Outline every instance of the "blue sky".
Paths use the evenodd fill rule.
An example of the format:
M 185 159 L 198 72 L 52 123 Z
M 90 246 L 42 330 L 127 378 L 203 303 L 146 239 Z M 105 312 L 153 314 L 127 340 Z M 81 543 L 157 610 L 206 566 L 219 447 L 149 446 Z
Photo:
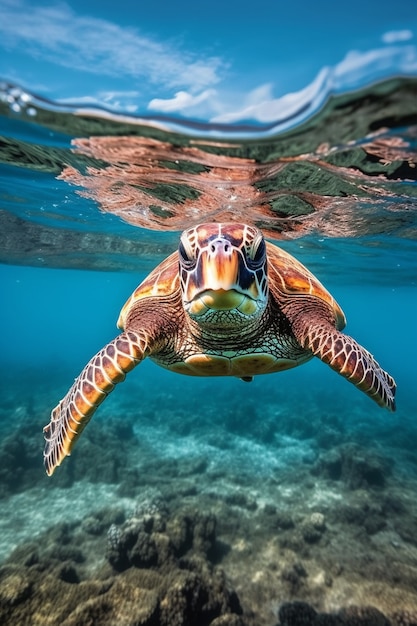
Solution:
M 0 76 L 15 82 L 40 95 L 56 100 L 88 104 L 99 103 L 116 110 L 138 114 L 166 114 L 222 122 L 235 122 L 247 119 L 268 123 L 292 113 L 304 103 L 327 90 L 350 89 L 389 73 L 417 74 L 417 10 L 415 0 L 402 0 L 394 13 L 392 0 L 351 0 L 348 4 L 325 0 L 297 2 L 267 0 L 245 1 L 225 0 L 199 1 L 109 2 L 105 0 L 47 0 L 40 2 L 28 0 L 0 0 Z

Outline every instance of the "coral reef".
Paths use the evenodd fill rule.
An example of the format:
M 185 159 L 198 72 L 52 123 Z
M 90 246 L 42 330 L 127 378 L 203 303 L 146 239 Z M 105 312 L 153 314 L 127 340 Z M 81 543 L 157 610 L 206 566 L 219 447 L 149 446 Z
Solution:
M 319 475 L 334 480 L 342 480 L 350 489 L 357 489 L 363 487 L 383 487 L 390 472 L 393 464 L 392 461 L 385 460 L 375 453 L 371 454 L 358 445 L 348 444 L 333 449 L 321 455 L 311 472 L 315 475 Z
M 298 601 L 291 603 L 284 603 L 279 610 L 279 626 L 415 626 L 417 623 L 417 610 L 413 613 L 406 611 L 398 613 L 391 618 L 391 621 L 377 609 L 371 606 L 364 606 L 360 607 L 352 605 L 335 613 L 319 613 L 311 606 L 304 602 Z
M 63 524 L 51 529 L 40 542 L 19 546 L 0 570 L 0 621 L 4 626 L 30 622 L 33 626 L 49 624 L 110 626 L 122 624 L 128 626 L 177 626 L 190 625 L 239 626 L 242 610 L 236 593 L 228 586 L 223 572 L 207 558 L 216 551 L 216 518 L 212 515 L 203 515 L 195 511 L 171 516 L 163 502 L 142 503 L 131 517 L 123 521 L 119 511 L 104 511 L 83 520 L 82 526 Z M 89 557 L 92 552 L 92 545 L 106 553 L 106 559 L 90 572 Z
M 131 422 L 121 424 L 110 418 L 104 425 L 93 423 L 73 453 L 74 462 L 67 467 L 65 463 L 50 488 L 66 488 L 87 476 L 90 482 L 124 483 L 124 490 L 129 479 L 135 481 L 136 477 L 131 461 L 130 454 L 135 455 L 140 447 L 140 443 L 134 434 Z M 28 420 L 22 420 L 18 427 L 0 439 L 0 499 L 14 493 L 24 491 L 38 485 L 43 475 L 40 450 L 42 443 L 41 438 L 28 437 L 28 433 L 37 427 L 40 434 L 42 430 L 43 421 L 28 423 Z M 113 446 L 116 441 L 121 442 L 124 446 Z
M 190 410 L 187 383 L 174 377 L 173 387 L 155 394 L 152 386 L 142 385 L 140 417 L 135 403 L 111 402 L 102 419 L 93 420 L 68 462 L 49 480 L 42 471 L 41 434 L 50 393 L 39 378 L 34 398 L 18 398 L 6 389 L 2 408 L 5 417 L 13 411 L 17 425 L 12 431 L 4 418 L 0 450 L 2 513 L 0 523 L 0 599 L 0 624 L 63 625 L 68 626 L 150 624 L 154 626 L 309 626 L 416 626 L 417 586 L 417 506 L 415 500 L 416 471 L 410 448 L 416 424 L 402 422 L 403 432 L 390 435 L 388 427 L 373 444 L 373 430 L 361 424 L 361 439 L 336 412 L 321 417 L 317 407 L 303 407 L 309 419 L 296 415 L 291 420 L 264 396 L 264 409 L 248 402 L 249 416 L 239 410 L 233 417 L 226 386 L 216 383 L 218 403 L 205 407 L 204 417 Z M 201 382 L 202 395 L 211 393 L 209 383 Z M 214 409 L 221 404 L 226 408 L 221 414 Z M 271 384 L 271 398 L 277 392 Z

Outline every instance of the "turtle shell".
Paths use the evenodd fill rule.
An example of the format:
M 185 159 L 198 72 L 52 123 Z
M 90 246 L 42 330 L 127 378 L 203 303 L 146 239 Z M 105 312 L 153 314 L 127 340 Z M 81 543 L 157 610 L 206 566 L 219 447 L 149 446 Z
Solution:
M 133 305 L 136 301 L 149 297 L 166 296 L 173 293 L 179 289 L 179 283 L 178 266 L 179 262 L 178 255 L 178 251 L 175 251 L 157 266 L 151 272 L 134 291 L 122 308 L 117 323 L 117 327 L 121 329 L 125 328 L 127 316 Z
M 304 294 L 313 296 L 325 302 L 334 312 L 336 326 L 340 331 L 346 326 L 346 318 L 341 308 L 333 297 L 315 276 L 300 262 L 294 257 L 281 248 L 271 243 L 267 242 L 268 274 L 269 284 L 272 289 L 277 289 L 282 293 L 295 296 Z

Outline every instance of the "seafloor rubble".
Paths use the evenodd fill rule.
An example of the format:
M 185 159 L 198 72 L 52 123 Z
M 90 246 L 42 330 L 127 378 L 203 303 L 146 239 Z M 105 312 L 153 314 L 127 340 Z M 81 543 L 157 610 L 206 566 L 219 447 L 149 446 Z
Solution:
M 79 626 L 90 624 L 97 626 L 129 625 L 134 626 L 239 626 L 277 623 L 284 626 L 414 626 L 417 622 L 412 589 L 416 579 L 410 571 L 408 581 L 404 580 L 405 571 L 395 567 L 389 576 L 392 585 L 402 577 L 401 588 L 390 596 L 397 602 L 402 596 L 403 608 L 383 614 L 377 607 L 379 594 L 384 597 L 388 592 L 387 581 L 381 582 L 382 572 L 373 571 L 374 589 L 369 577 L 372 569 L 363 564 L 362 575 L 368 583 L 356 581 L 370 592 L 361 596 L 365 603 L 351 604 L 336 611 L 327 613 L 313 608 L 325 604 L 323 590 L 334 587 L 355 586 L 352 579 L 359 570 L 329 561 L 327 566 L 314 560 L 311 546 L 322 542 L 327 531 L 325 516 L 317 511 L 298 524 L 288 515 L 281 515 L 270 506 L 265 512 L 279 539 L 275 548 L 276 557 L 281 554 L 280 562 L 274 562 L 273 549 L 269 547 L 269 561 L 259 536 L 242 538 L 228 565 L 227 553 L 232 552 L 232 546 L 216 534 L 217 520 L 213 514 L 203 514 L 194 508 L 171 514 L 163 499 L 144 501 L 127 519 L 123 510 L 101 509 L 76 522 L 57 524 L 33 541 L 22 544 L 14 550 L 0 569 L 0 620 L 5 626 L 15 624 Z M 279 598 L 291 598 L 276 606 L 278 622 L 271 621 L 273 613 L 271 601 Z M 247 509 L 247 502 L 242 498 L 232 506 Z M 237 594 L 228 579 L 232 579 L 240 590 Z M 309 597 L 310 603 L 294 599 L 298 597 Z M 237 528 L 239 515 L 232 516 Z M 263 569 L 254 570 L 261 565 L 260 556 L 264 562 Z
M 239 413 L 225 408 L 221 416 L 209 415 L 206 422 L 182 411 L 180 403 L 168 421 L 155 418 L 158 411 L 148 398 L 139 429 L 123 404 L 117 405 L 126 417 L 123 421 L 111 417 L 115 404 L 103 410 L 104 418 L 92 420 L 73 453 L 51 479 L 44 477 L 40 466 L 41 420 L 32 416 L 44 414 L 42 392 L 39 388 L 33 402 L 15 407 L 4 398 L 3 409 L 19 411 L 14 430 L 2 432 L 0 447 L 0 472 L 2 519 L 0 523 L 0 624 L 8 625 L 119 626 L 417 626 L 417 537 L 416 470 L 413 449 L 415 433 L 411 421 L 398 430 L 380 428 L 377 444 L 363 421 L 359 436 L 336 417 L 326 416 L 326 426 L 316 406 L 309 416 L 289 421 L 263 407 L 262 419 L 247 419 L 256 413 L 256 405 Z

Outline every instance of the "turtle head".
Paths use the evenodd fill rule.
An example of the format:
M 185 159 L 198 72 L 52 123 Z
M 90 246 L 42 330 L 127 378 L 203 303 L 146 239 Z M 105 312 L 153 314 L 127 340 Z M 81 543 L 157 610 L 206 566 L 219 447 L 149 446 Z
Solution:
M 236 327 L 260 316 L 266 307 L 268 296 L 266 245 L 262 233 L 255 227 L 234 223 L 213 223 L 196 226 L 183 232 L 179 246 L 179 271 L 184 309 L 200 325 L 223 327 Z

